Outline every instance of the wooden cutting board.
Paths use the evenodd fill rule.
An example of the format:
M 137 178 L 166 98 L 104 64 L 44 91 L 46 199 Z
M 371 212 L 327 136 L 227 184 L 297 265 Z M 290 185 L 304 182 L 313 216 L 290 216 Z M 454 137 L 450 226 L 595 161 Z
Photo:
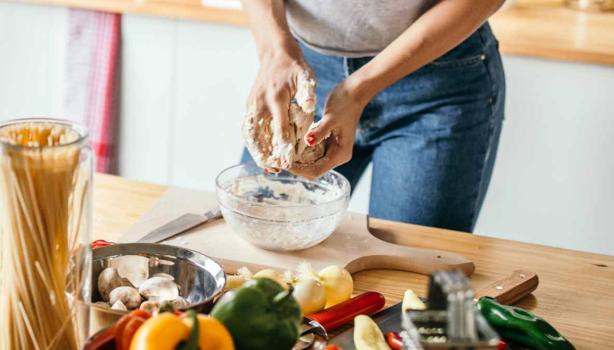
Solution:
M 350 212 L 331 236 L 317 246 L 305 250 L 293 252 L 273 252 L 256 247 L 240 238 L 222 219 L 202 225 L 164 243 L 182 247 L 200 252 L 218 261 L 227 273 L 235 273 L 239 267 L 245 266 L 254 272 L 264 268 L 272 268 L 280 270 L 295 269 L 301 261 L 309 261 L 315 270 L 331 265 L 341 265 L 352 273 L 364 270 L 380 268 L 401 270 L 425 274 L 437 269 L 462 269 L 468 276 L 474 272 L 474 263 L 459 255 L 443 251 L 409 247 L 388 243 L 373 236 L 368 230 L 366 215 Z M 217 204 L 215 194 L 171 187 L 151 209 L 147 212 L 126 232 L 120 237 L 120 242 L 134 242 L 152 230 L 186 213 L 203 213 Z

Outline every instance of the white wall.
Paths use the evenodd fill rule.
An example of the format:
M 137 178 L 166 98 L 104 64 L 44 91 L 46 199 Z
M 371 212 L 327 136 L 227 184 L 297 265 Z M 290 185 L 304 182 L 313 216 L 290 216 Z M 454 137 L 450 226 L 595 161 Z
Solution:
M 614 221 L 614 192 L 611 179 L 614 172 L 614 159 L 609 153 L 614 147 L 614 115 L 609 106 L 614 78 L 614 67 L 565 63 L 526 58 L 504 57 L 508 86 L 507 116 L 494 176 L 476 231 L 481 234 L 584 250 L 614 254 L 614 236 L 608 232 Z M 257 69 L 255 48 L 247 29 L 224 25 L 125 15 L 123 22 L 123 67 L 120 138 L 120 167 L 122 175 L 141 180 L 212 190 L 214 177 L 220 169 L 237 162 L 242 146 L 239 127 L 244 108 L 244 102 Z M 0 119 L 32 115 L 61 115 L 63 69 L 67 11 L 63 9 L 0 2 Z M 360 183 L 351 204 L 353 210 L 366 211 L 370 178 L 368 174 Z

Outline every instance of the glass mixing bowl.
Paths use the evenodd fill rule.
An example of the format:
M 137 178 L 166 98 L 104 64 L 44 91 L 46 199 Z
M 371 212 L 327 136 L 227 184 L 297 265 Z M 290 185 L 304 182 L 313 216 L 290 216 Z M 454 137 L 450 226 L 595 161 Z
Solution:
M 347 179 L 337 172 L 331 171 L 313 181 L 284 172 L 277 174 L 267 174 L 260 168 L 252 164 L 241 164 L 223 170 L 216 179 L 216 189 L 217 199 L 226 222 L 244 239 L 261 248 L 278 251 L 288 251 L 305 249 L 314 246 L 326 239 L 334 230 L 343 218 L 348 205 L 350 194 L 350 185 Z

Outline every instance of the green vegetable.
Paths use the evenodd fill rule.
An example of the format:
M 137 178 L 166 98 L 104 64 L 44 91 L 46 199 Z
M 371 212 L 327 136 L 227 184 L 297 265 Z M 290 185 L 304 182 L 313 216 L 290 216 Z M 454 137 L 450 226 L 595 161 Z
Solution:
M 302 313 L 299 305 L 292 295 L 292 289 L 286 290 L 274 280 L 267 278 L 256 278 L 246 282 L 243 286 L 227 293 L 217 302 L 210 315 L 224 324 L 231 334 L 237 350 L 290 350 L 299 338 L 299 327 L 302 320 Z
M 191 320 L 193 325 L 188 339 L 177 346 L 176 350 L 199 350 L 199 323 L 197 319 L 197 315 L 194 310 L 188 310 L 187 315 Z
M 573 345 L 565 338 L 552 326 L 542 318 L 522 309 L 518 307 L 504 305 L 500 304 L 492 298 L 486 297 L 481 297 L 477 303 L 477 307 L 488 322 L 504 340 L 535 350 L 568 350 L 575 349 Z

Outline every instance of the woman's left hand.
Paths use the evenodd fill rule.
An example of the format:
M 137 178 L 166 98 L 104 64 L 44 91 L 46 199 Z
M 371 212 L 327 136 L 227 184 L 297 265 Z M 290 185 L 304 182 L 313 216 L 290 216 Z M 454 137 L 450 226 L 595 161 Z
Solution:
M 310 146 L 323 142 L 328 138 L 328 148 L 325 156 L 313 164 L 307 165 L 295 165 L 289 171 L 295 174 L 310 179 L 315 179 L 330 170 L 351 160 L 357 126 L 363 111 L 368 101 L 359 97 L 350 80 L 345 80 L 334 88 L 326 100 L 322 118 L 318 125 L 305 135 L 304 141 Z

